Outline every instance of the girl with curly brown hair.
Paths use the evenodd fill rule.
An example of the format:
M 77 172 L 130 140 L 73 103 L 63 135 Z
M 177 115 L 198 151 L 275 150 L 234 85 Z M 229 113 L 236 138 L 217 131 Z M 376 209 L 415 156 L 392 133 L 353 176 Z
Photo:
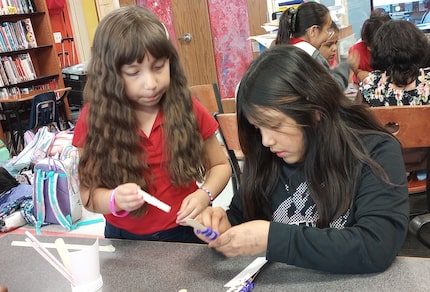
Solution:
M 225 187 L 232 173 L 227 158 L 216 137 L 217 124 L 214 119 L 196 99 L 192 98 L 177 52 L 169 38 L 164 25 L 150 12 L 144 8 L 136 6 L 126 6 L 113 11 L 101 21 L 96 31 L 92 48 L 92 56 L 88 66 L 88 79 L 84 91 L 85 104 L 77 123 L 73 142 L 80 150 L 79 176 L 81 196 L 84 206 L 91 211 L 104 214 L 106 221 L 105 236 L 113 238 L 191 242 L 198 242 L 190 227 L 180 226 L 178 222 L 197 216 Z M 172 208 L 167 213 L 145 202 L 141 190 L 155 197 Z M 197 181 L 204 183 L 199 189 Z

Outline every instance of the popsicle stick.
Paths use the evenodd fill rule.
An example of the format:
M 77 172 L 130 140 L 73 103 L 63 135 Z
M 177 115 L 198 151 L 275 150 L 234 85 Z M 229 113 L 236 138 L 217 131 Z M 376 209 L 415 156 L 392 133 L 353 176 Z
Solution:
M 204 235 L 211 240 L 215 240 L 219 235 L 219 233 L 215 231 L 210 228 L 203 225 L 194 219 L 188 218 L 181 222 L 181 224 L 189 226 L 194 228 L 195 229 L 197 234 L 202 234 Z
M 46 248 L 41 245 L 40 243 L 30 232 L 26 231 L 25 233 L 28 237 L 24 239 L 41 255 L 41 256 L 59 272 L 71 283 L 73 284 L 73 277 L 71 273 L 57 260 L 53 254 L 49 252 Z
M 156 198 L 147 193 L 142 190 L 139 190 L 139 193 L 144 199 L 147 203 L 152 205 L 158 208 L 167 213 L 169 213 L 171 209 L 171 206 L 170 206 Z
M 81 250 L 89 247 L 91 245 L 71 244 L 66 244 L 67 249 L 72 250 Z M 12 241 L 10 246 L 27 247 L 31 247 L 31 246 L 28 242 L 22 241 Z M 115 252 L 115 247 L 112 245 L 107 245 L 105 246 L 99 246 L 99 251 L 102 252 Z M 42 242 L 40 243 L 43 247 L 47 248 L 56 249 L 56 247 L 54 243 L 50 243 Z
M 68 250 L 63 238 L 59 238 L 55 240 L 55 245 L 58 253 L 66 269 L 70 272 L 71 272 L 71 268 L 69 251 Z

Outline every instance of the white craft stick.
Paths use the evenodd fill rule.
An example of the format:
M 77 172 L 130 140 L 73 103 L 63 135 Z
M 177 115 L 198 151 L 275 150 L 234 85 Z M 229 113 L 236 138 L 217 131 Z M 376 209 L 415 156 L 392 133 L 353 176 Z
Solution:
M 55 241 L 55 245 L 58 253 L 66 269 L 70 272 L 71 272 L 70 256 L 66 245 L 63 238 L 57 238 Z
M 156 198 L 147 193 L 142 190 L 139 190 L 139 193 L 144 199 L 147 203 L 152 205 L 162 210 L 167 213 L 169 213 L 171 209 L 171 206 L 170 206 Z
M 193 219 L 189 218 L 186 218 L 185 220 L 180 223 L 188 226 L 193 227 L 193 228 L 201 231 L 204 231 L 208 228 L 206 227 L 197 221 Z
M 192 227 L 198 231 L 195 233 L 199 234 L 200 233 L 205 235 L 207 239 L 214 240 L 219 236 L 219 233 L 215 231 L 210 228 L 203 225 L 194 219 L 188 218 L 181 222 L 182 225 L 186 225 Z
M 226 292 L 235 292 L 239 291 L 240 292 L 243 287 L 243 284 L 250 279 L 252 275 L 250 274 L 246 274 L 245 276 L 240 279 L 237 279 L 237 284 L 235 286 L 231 286 Z
M 30 232 L 26 231 L 25 233 L 28 237 L 24 239 L 41 255 L 41 256 L 59 272 L 72 284 L 73 284 L 73 277 L 71 273 L 56 259 L 54 255 L 41 245 L 40 243 Z
M 47 254 L 34 242 L 32 241 L 28 238 L 25 239 L 44 259 L 60 273 L 71 283 L 73 284 L 73 278 L 71 274 L 65 269 L 65 267 L 60 264 L 58 264 Z
M 266 258 L 264 257 L 257 257 L 256 259 L 237 275 L 234 278 L 224 285 L 225 288 L 237 287 L 239 285 L 243 283 L 243 279 L 245 278 L 249 279 L 252 275 L 256 274 L 267 262 Z
M 67 249 L 72 250 L 80 250 L 88 248 L 91 245 L 71 244 L 66 244 Z M 107 245 L 105 246 L 99 246 L 99 251 L 102 252 L 115 252 L 115 247 L 112 245 Z M 24 241 L 11 241 L 11 246 L 27 247 L 31 247 L 32 246 L 28 243 Z M 54 243 L 52 243 L 40 242 L 41 245 L 46 248 L 56 249 L 56 247 Z

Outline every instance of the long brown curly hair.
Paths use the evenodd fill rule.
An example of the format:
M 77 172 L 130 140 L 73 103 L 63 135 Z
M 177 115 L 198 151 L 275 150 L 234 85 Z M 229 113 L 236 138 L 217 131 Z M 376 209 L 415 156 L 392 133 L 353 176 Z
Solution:
M 160 102 L 160 107 L 164 117 L 162 125 L 166 143 L 165 152 L 170 179 L 175 186 L 184 185 L 196 180 L 202 181 L 205 171 L 203 160 L 203 140 L 199 131 L 185 74 L 180 63 L 177 52 L 172 43 L 167 37 L 165 27 L 150 11 L 138 6 L 126 6 L 115 10 L 103 18 L 96 31 L 92 48 L 92 57 L 88 64 L 88 79 L 83 93 L 84 101 L 90 104 L 88 119 L 88 132 L 79 165 L 79 178 L 82 185 L 89 188 L 90 194 L 85 206 L 92 202 L 93 189 L 100 187 L 114 188 L 118 185 L 129 182 L 137 183 L 145 191 L 151 182 L 146 180 L 151 174 L 146 161 L 146 154 L 142 148 L 139 124 L 135 111 L 125 92 L 124 84 L 120 71 L 123 65 L 142 61 L 148 52 L 155 58 L 168 58 L 170 65 L 170 85 Z M 134 215 L 142 214 L 143 209 L 135 211 Z

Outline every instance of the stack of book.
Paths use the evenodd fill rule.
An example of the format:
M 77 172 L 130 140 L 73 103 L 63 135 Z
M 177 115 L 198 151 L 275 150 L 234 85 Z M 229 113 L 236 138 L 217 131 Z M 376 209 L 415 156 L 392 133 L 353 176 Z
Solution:
M 0 15 L 16 14 L 20 14 L 31 13 L 35 12 L 33 0 L 0 0 Z
M 31 21 L 29 18 L 27 18 L 14 22 L 3 22 L 0 27 L 0 52 L 9 52 L 24 49 L 32 48 L 37 47 L 37 43 Z

